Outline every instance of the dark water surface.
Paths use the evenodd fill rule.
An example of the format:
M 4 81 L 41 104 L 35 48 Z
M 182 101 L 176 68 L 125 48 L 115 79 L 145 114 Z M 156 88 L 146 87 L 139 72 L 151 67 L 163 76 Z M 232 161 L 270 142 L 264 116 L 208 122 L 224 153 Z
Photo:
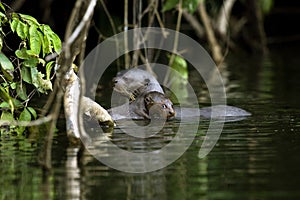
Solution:
M 44 177 L 37 161 L 40 146 L 31 139 L 23 136 L 9 136 L 1 135 L 0 148 L 0 199 L 145 199 L 249 199 L 253 200 L 268 199 L 300 199 L 300 83 L 300 61 L 299 48 L 290 45 L 286 47 L 272 48 L 269 57 L 261 58 L 256 56 L 230 55 L 228 59 L 227 73 L 228 77 L 228 104 L 243 108 L 251 112 L 252 116 L 242 121 L 226 123 L 217 144 L 207 157 L 199 159 L 198 154 L 208 122 L 202 122 L 199 130 L 191 146 L 177 161 L 165 168 L 154 172 L 142 174 L 133 174 L 116 171 L 102 164 L 87 152 L 81 151 L 76 147 L 69 146 L 64 133 L 60 132 L 55 136 L 53 151 L 53 172 Z M 144 151 L 160 148 L 172 140 L 178 124 L 174 121 L 168 123 L 161 133 L 148 140 L 136 141 L 125 135 L 117 127 L 112 137 L 112 141 L 125 149 L 132 149 L 136 151 Z M 186 122 L 185 126 L 190 126 L 192 122 Z

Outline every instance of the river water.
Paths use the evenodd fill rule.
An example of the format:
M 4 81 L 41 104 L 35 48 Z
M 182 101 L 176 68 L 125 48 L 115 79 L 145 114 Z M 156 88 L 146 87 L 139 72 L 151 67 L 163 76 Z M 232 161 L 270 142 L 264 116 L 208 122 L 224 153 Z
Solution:
M 228 80 L 227 91 L 228 103 L 251 112 L 252 116 L 241 121 L 225 123 L 221 136 L 211 152 L 203 159 L 197 157 L 203 140 L 203 136 L 208 126 L 208 121 L 203 121 L 192 144 L 180 158 L 170 165 L 162 169 L 150 173 L 136 174 L 121 172 L 111 168 L 101 163 L 86 151 L 69 145 L 64 132 L 58 131 L 54 138 L 52 163 L 54 168 L 48 175 L 44 175 L 37 161 L 37 156 L 41 147 L 41 141 L 28 136 L 11 136 L 1 135 L 0 148 L 0 199 L 146 199 L 238 199 L 256 199 L 300 199 L 300 160 L 299 156 L 300 148 L 300 67 L 299 45 L 288 45 L 277 47 L 271 47 L 270 54 L 264 57 L 232 54 L 227 57 L 227 76 Z M 110 137 L 112 141 L 125 149 L 132 149 L 136 151 L 144 151 L 158 149 L 171 141 L 174 136 L 174 127 L 178 126 L 177 121 L 168 122 L 161 133 L 148 140 L 135 141 L 123 134 L 118 127 Z M 186 122 L 185 126 L 190 126 L 191 122 Z

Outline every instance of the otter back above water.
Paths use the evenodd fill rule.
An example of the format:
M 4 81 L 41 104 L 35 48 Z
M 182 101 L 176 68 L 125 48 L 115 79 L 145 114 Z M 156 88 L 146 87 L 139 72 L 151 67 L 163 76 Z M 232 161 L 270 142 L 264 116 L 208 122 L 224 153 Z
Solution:
M 224 119 L 226 122 L 233 121 L 237 121 L 245 119 L 247 117 L 251 116 L 251 113 L 248 112 L 240 108 L 232 106 L 224 105 L 217 105 L 215 106 L 205 107 L 198 109 L 200 108 L 195 108 L 179 107 L 175 106 L 174 108 L 176 112 L 175 116 L 172 119 L 178 120 L 183 119 L 188 119 L 192 120 L 193 118 L 198 117 L 206 119 L 220 120 Z M 143 117 L 138 115 L 133 112 L 130 111 L 130 104 L 126 105 L 124 105 L 117 107 L 111 109 L 110 112 L 111 115 L 114 120 L 128 119 L 132 119 L 141 120 L 145 118 Z
M 156 78 L 146 71 L 134 67 L 133 69 L 122 71 L 118 73 L 114 80 L 114 90 L 118 92 L 131 100 L 129 103 L 110 109 L 109 111 L 114 120 L 127 119 L 150 119 L 152 118 L 150 110 L 153 110 L 156 115 L 154 118 L 160 117 L 159 114 L 161 113 L 161 118 L 172 119 L 181 119 L 199 117 L 207 119 L 223 120 L 228 121 L 239 121 L 252 114 L 242 109 L 233 106 L 221 105 L 215 105 L 210 107 L 198 108 L 184 108 L 173 106 L 173 104 L 165 94 L 162 88 Z

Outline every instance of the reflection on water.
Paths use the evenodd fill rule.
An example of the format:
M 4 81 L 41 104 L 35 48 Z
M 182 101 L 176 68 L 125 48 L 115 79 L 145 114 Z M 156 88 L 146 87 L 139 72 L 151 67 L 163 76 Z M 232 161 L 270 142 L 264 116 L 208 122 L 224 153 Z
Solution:
M 295 57 L 288 59 L 287 57 L 279 58 L 278 54 L 271 54 L 268 60 L 236 58 L 228 62 L 229 78 L 228 103 L 248 110 L 254 115 L 242 121 L 226 123 L 220 138 L 210 154 L 202 160 L 197 157 L 208 125 L 208 121 L 203 121 L 190 148 L 177 160 L 167 167 L 154 172 L 142 174 L 121 173 L 102 164 L 85 150 L 68 145 L 64 133 L 59 133 L 55 138 L 53 153 L 53 170 L 48 176 L 44 176 L 36 161 L 39 150 L 39 142 L 33 142 L 23 136 L 12 136 L 0 135 L 0 199 L 238 199 L 300 199 L 299 187 L 300 183 L 299 157 L 300 147 L 300 129 L 299 82 L 300 68 L 295 67 L 299 60 L 295 61 Z M 177 126 L 176 121 L 170 122 L 160 133 L 155 135 L 150 139 L 143 139 L 135 140 L 130 136 L 123 134 L 121 128 L 129 128 L 125 121 L 111 134 L 106 136 L 114 143 L 125 149 L 143 152 L 158 149 L 170 142 L 174 136 Z M 189 121 L 184 125 L 189 126 L 193 123 Z M 250 70 L 244 74 L 244 69 Z M 251 69 L 247 65 L 254 65 Z M 290 75 L 290 80 L 285 76 Z

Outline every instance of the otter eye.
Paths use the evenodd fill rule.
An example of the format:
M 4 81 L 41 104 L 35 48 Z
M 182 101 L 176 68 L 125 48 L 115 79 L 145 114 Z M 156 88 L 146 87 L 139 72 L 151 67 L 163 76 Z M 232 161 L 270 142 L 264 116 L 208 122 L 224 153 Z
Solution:
M 146 103 L 151 103 L 152 101 L 151 97 L 146 97 L 145 100 Z
M 165 109 L 167 108 L 167 105 L 166 104 L 162 104 L 162 108 Z

